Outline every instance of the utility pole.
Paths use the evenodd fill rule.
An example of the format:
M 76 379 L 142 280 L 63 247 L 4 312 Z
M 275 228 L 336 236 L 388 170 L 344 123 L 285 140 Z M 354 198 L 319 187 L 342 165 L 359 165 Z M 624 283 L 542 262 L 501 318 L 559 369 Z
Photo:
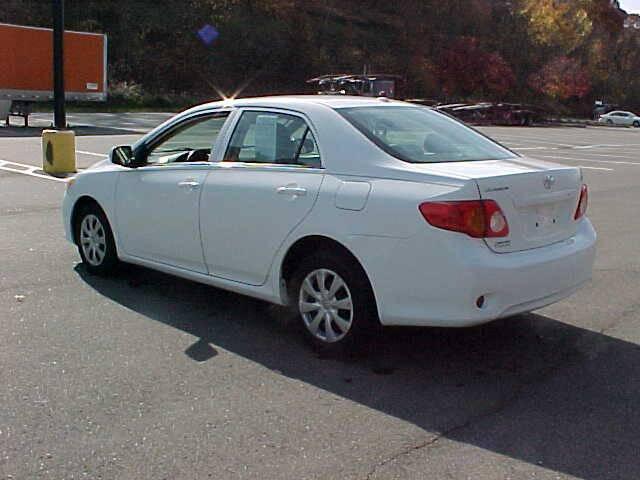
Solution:
M 52 0 L 53 28 L 53 80 L 54 102 L 54 117 L 55 129 L 42 131 L 43 165 L 43 171 L 52 175 L 67 175 L 76 172 L 75 139 L 75 131 L 66 129 L 64 74 L 64 55 L 63 51 L 64 31 L 64 0 Z
M 62 129 L 66 128 L 65 100 L 64 85 L 64 55 L 63 51 L 64 37 L 64 0 L 52 0 L 53 24 L 53 51 L 54 93 L 54 121 L 56 129 Z

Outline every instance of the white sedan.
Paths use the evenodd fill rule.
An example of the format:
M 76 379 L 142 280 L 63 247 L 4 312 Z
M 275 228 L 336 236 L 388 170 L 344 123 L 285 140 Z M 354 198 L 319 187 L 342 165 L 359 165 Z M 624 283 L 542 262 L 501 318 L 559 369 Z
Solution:
M 590 279 L 595 255 L 596 233 L 586 215 L 587 191 L 580 169 L 521 157 L 452 118 L 425 107 L 395 101 L 342 96 L 282 96 L 210 103 L 185 111 L 156 128 L 133 145 L 112 148 L 110 158 L 77 175 L 67 188 L 63 210 L 67 238 L 76 245 L 89 273 L 106 274 L 120 261 L 136 264 L 294 308 L 309 340 L 326 349 L 343 348 L 385 325 L 466 327 L 533 310 L 568 297 Z
M 640 117 L 631 112 L 625 111 L 612 111 L 599 117 L 599 123 L 605 123 L 611 125 L 632 126 L 637 128 L 640 127 Z

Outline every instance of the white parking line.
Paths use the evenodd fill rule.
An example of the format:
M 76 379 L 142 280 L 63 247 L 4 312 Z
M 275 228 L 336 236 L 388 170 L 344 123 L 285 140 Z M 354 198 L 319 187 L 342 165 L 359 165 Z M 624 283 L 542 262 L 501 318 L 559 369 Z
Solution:
M 577 165 L 582 169 L 596 170 L 605 171 L 613 171 L 615 170 L 611 168 L 597 167 L 593 167 L 581 165 Z
M 583 154 L 585 155 L 599 157 L 617 158 L 628 159 L 634 159 L 638 158 L 640 159 L 637 155 L 630 155 L 610 154 L 604 154 L 588 153 Z
M 582 145 L 574 147 L 576 149 L 582 149 L 603 148 L 601 147 L 607 148 L 609 147 L 614 148 L 623 147 L 640 146 L 640 144 L 597 144 L 595 145 Z
M 511 137 L 503 137 L 495 136 L 499 139 L 502 138 L 504 142 L 512 142 L 516 143 L 517 142 L 521 143 L 534 144 L 548 145 L 553 146 L 558 146 L 568 148 L 574 147 L 577 145 L 550 141 L 543 139 L 528 137 L 515 138 Z
M 612 164 L 629 165 L 640 166 L 640 163 L 628 162 L 620 161 L 600 160 L 580 158 L 567 157 L 551 155 L 539 155 L 537 156 L 543 158 L 556 159 L 569 160 L 577 162 L 604 163 L 602 164 Z
M 600 144 L 598 145 L 578 145 L 570 147 L 545 147 L 541 146 L 531 147 L 519 147 L 514 150 L 522 150 L 524 151 L 537 150 L 587 150 L 599 148 L 615 148 L 613 149 L 632 147 L 638 144 L 612 145 Z M 620 153 L 626 153 L 624 150 Z M 593 155 L 598 155 L 596 154 L 587 153 Z
M 0 159 L 0 170 L 7 171 L 13 173 L 21 174 L 34 177 L 61 182 L 66 182 L 72 177 L 62 178 L 54 177 L 46 174 L 38 173 L 36 171 L 41 171 L 40 167 L 29 165 L 21 164 L 14 162 L 5 161 Z
M 76 150 L 76 154 L 77 153 L 85 155 L 88 155 L 100 157 L 107 157 L 107 154 L 92 152 L 86 151 Z
M 541 147 L 524 147 L 520 148 L 516 148 L 514 149 L 520 151 L 520 150 L 524 151 L 537 150 L 557 150 L 557 148 Z

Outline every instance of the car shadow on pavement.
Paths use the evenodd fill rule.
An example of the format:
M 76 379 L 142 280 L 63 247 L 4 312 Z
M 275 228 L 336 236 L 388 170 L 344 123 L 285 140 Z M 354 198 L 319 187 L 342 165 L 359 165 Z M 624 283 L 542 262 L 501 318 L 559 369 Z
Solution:
M 218 347 L 256 362 L 274 371 L 413 424 L 438 438 L 453 440 L 551 470 L 589 480 L 637 478 L 640 467 L 640 351 L 638 345 L 535 314 L 524 315 L 469 329 L 389 329 L 367 352 L 344 358 L 325 358 L 314 353 L 290 324 L 273 319 L 266 303 L 141 268 L 127 266 L 118 276 L 108 279 L 89 276 L 80 264 L 76 269 L 83 280 L 101 294 L 151 320 L 157 321 L 200 338 L 185 353 L 198 362 L 214 361 Z
M 102 136 L 125 135 L 140 135 L 140 132 L 125 129 L 105 127 L 89 126 L 73 126 L 69 129 L 74 131 L 76 136 Z M 31 127 L 33 126 L 25 127 L 0 127 L 0 138 L 34 137 L 42 137 L 42 131 L 48 129 L 52 129 L 55 127 Z

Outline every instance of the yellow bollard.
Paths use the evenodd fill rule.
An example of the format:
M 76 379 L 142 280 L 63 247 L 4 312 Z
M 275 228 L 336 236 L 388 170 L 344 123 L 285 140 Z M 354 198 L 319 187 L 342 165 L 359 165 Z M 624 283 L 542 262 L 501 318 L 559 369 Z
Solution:
M 42 135 L 43 161 L 43 171 L 49 174 L 64 174 L 76 172 L 75 141 L 75 135 L 73 131 L 69 130 L 43 130 Z

